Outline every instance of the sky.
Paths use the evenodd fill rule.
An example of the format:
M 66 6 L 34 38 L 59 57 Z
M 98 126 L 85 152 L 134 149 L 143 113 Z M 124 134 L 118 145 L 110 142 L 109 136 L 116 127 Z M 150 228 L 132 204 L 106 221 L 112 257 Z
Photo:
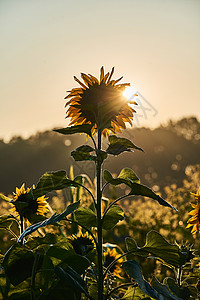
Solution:
M 72 76 L 80 77 L 80 72 L 89 73 L 99 77 L 99 71 L 102 65 L 108 72 L 115 65 L 114 79 L 124 75 L 123 82 L 129 82 L 138 91 L 140 96 L 135 126 L 148 126 L 153 127 L 166 122 L 170 119 L 174 120 L 189 116 L 196 116 L 200 120 L 200 0 L 103 0 L 99 1 L 93 0 L 0 0 L 0 39 L 1 43 L 0 52 L 0 138 L 7 140 L 16 134 L 26 137 L 37 132 L 58 127 L 66 127 L 68 122 L 65 118 L 66 114 L 65 101 L 66 92 L 77 85 Z

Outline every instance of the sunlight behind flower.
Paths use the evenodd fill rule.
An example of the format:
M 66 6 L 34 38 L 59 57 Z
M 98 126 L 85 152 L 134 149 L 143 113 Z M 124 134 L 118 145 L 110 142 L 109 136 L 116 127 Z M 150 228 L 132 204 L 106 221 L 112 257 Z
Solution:
M 135 99 L 137 96 L 137 92 L 136 88 L 135 88 L 132 86 L 127 86 L 124 92 L 123 93 L 123 94 L 129 101 Z

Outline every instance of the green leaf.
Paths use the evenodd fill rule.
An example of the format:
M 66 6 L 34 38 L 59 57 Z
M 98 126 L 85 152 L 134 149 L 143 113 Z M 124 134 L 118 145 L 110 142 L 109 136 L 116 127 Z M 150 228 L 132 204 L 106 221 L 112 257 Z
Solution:
M 155 299 L 161 300 L 165 300 L 165 299 L 162 294 L 158 293 L 146 280 L 144 280 L 141 270 L 141 268 L 137 262 L 133 260 L 129 260 L 129 261 L 124 262 L 122 266 L 129 276 L 135 280 L 142 291 L 147 295 Z
M 131 191 L 129 192 L 128 196 L 133 195 L 138 195 L 148 197 L 155 200 L 159 202 L 160 205 L 166 206 L 171 208 L 177 211 L 174 207 L 158 195 L 155 193 L 149 188 L 139 183 L 140 181 L 136 174 L 135 175 L 134 171 L 129 168 L 123 168 L 117 178 L 114 179 L 109 171 L 106 170 L 105 175 L 107 177 L 104 179 L 109 181 L 107 182 L 113 185 L 116 186 L 123 183 L 130 187 Z
M 182 287 L 178 286 L 178 285 L 173 278 L 167 277 L 164 281 L 172 292 L 178 297 L 181 297 L 178 299 L 181 299 L 186 300 L 190 298 L 190 290 L 186 287 Z
M 83 274 L 88 267 L 89 267 L 90 263 L 86 257 L 76 254 L 71 243 L 68 241 L 66 242 L 61 242 L 54 245 L 49 248 L 46 254 L 49 257 L 53 260 L 54 266 L 55 266 L 59 265 L 63 263 L 68 265 L 74 269 L 74 270 L 80 274 Z
M 136 182 L 134 183 L 139 183 L 140 181 L 139 179 L 132 169 L 128 168 L 123 168 L 125 169 L 122 169 L 118 177 L 118 179 L 122 179 L 127 180 L 127 183 L 131 183 L 129 182 L 133 183 Z
M 90 209 L 86 207 L 81 207 L 77 209 L 74 214 L 75 216 L 75 220 L 82 225 L 88 227 L 86 228 L 95 227 L 97 226 L 97 218 L 95 213 Z
M 28 250 L 22 246 L 18 244 L 14 244 L 6 253 L 3 260 L 2 264 L 6 274 L 8 277 L 11 283 L 15 286 L 22 282 L 27 278 L 31 276 L 32 272 L 32 270 L 35 258 L 35 254 L 31 251 Z M 41 266 L 41 262 L 40 260 L 40 264 Z
M 85 152 L 90 152 L 95 151 L 95 149 L 88 145 L 83 145 L 81 146 L 77 148 L 76 147 L 76 151 Z
M 48 289 L 50 285 L 50 281 L 51 283 L 54 279 L 54 267 L 51 259 L 46 255 L 43 256 L 43 261 L 41 266 L 39 272 L 38 271 L 35 277 L 35 284 L 36 288 L 41 291 L 41 290 Z
M 124 300 L 151 300 L 151 298 L 146 295 L 139 287 L 136 287 L 130 286 L 126 292 L 121 299 Z
M 126 151 L 130 152 L 132 151 L 119 143 L 117 144 L 109 145 L 109 146 L 106 150 L 107 153 L 110 154 L 114 155 L 118 155 Z
M 146 238 L 146 242 L 144 246 L 142 249 L 151 253 L 153 256 L 158 257 L 165 262 L 170 265 L 177 267 L 180 265 L 180 253 L 179 248 L 177 245 L 168 243 L 164 238 L 162 235 L 155 231 L 150 231 L 149 233 L 148 231 Z
M 108 182 L 109 182 L 113 180 L 113 176 L 112 175 L 108 170 L 104 170 L 103 172 L 103 176 L 107 183 Z
M 131 184 L 135 182 L 138 183 L 141 181 L 139 179 L 132 169 L 128 168 L 123 168 L 117 178 L 114 179 L 112 175 L 109 171 L 105 170 L 105 175 L 103 176 L 106 176 L 105 180 L 111 184 L 116 186 L 117 185 L 124 183 L 129 186 L 131 187 Z
M 56 267 L 55 270 L 56 275 L 63 281 L 64 281 L 66 286 L 74 288 L 74 289 L 79 291 L 87 296 L 88 296 L 88 292 L 86 291 L 86 287 L 87 288 L 85 283 L 81 276 L 70 267 L 68 265 L 65 271 L 60 267 Z
M 60 242 L 53 245 L 50 245 L 49 249 L 47 250 L 46 255 L 49 257 L 53 257 L 60 261 L 64 261 L 70 257 L 75 253 L 71 244 L 69 241 L 63 241 L 65 242 Z
M 177 211 L 177 209 L 175 208 L 170 204 L 158 195 L 155 193 L 149 188 L 148 187 L 141 184 L 135 183 L 130 183 L 132 184 L 128 186 L 131 186 L 131 192 L 127 195 L 138 195 L 148 197 L 157 201 L 160 205 L 169 207 Z
M 31 250 L 36 249 L 39 247 L 44 247 L 44 245 L 52 245 L 58 243 L 61 238 L 61 237 L 52 233 L 48 233 L 43 237 L 35 237 L 33 238 L 28 240 L 28 242 L 26 242 L 26 247 L 30 248 Z
M 93 125 L 89 124 L 84 124 L 82 125 L 78 125 L 65 128 L 57 129 L 53 130 L 56 132 L 66 135 L 80 133 L 85 133 L 90 136 L 92 136 L 91 130 L 92 130 Z
M 74 203 L 69 205 L 65 210 L 65 211 L 58 215 L 55 213 L 49 218 L 44 221 L 40 222 L 37 223 L 30 226 L 22 233 L 18 239 L 18 243 L 20 241 L 26 236 L 32 233 L 38 229 L 45 226 L 50 225 L 56 222 L 58 222 L 65 218 L 66 216 L 70 214 L 75 210 L 77 209 L 80 203 L 80 201 Z
M 126 239 L 126 242 L 127 250 L 138 255 L 142 256 L 147 257 L 149 253 L 153 256 L 153 257 L 158 258 L 164 263 L 170 266 L 176 267 L 180 266 L 181 254 L 177 245 L 168 243 L 158 232 L 154 231 L 151 231 L 147 233 L 145 246 L 141 247 L 138 247 L 135 241 L 129 238 Z
M 63 170 L 59 171 L 53 172 L 48 172 L 43 175 L 36 186 L 36 188 L 31 190 L 31 192 L 35 198 L 45 195 L 45 194 L 54 190 L 58 190 L 63 189 L 70 186 L 77 187 L 78 185 L 76 182 L 67 178 L 66 174 L 67 173 Z
M 140 246 L 139 248 L 135 240 L 131 238 L 127 237 L 125 240 L 127 250 L 131 252 L 135 252 L 141 249 Z
M 92 155 L 87 152 L 84 152 L 75 150 L 71 152 L 71 156 L 73 157 L 75 161 L 88 161 L 86 160 L 92 161 L 96 161 L 97 157 L 96 159 L 96 156 Z
M 158 292 L 168 299 L 176 300 L 180 300 L 185 299 L 181 297 L 181 298 L 176 296 L 171 293 L 166 285 L 162 284 L 157 280 L 155 276 L 153 276 L 151 283 L 151 284 L 157 291 Z M 187 297 L 186 299 L 188 299 Z
M 105 216 L 103 220 L 103 229 L 108 230 L 112 229 L 118 222 L 124 219 L 124 213 L 123 209 L 119 206 L 115 205 L 113 205 L 108 211 Z
M 131 149 L 136 149 L 142 151 L 144 151 L 143 150 L 135 145 L 129 140 L 125 138 L 121 138 L 114 135 L 110 135 L 112 136 L 109 136 L 109 140 L 110 144 L 106 151 L 109 154 L 115 155 L 119 155 L 121 153 L 125 151 L 131 151 Z

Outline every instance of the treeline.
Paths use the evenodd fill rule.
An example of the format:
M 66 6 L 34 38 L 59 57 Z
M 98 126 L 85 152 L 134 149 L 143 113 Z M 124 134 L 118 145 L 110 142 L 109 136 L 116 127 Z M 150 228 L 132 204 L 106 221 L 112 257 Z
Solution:
M 185 168 L 189 165 L 199 164 L 200 142 L 200 123 L 194 116 L 176 121 L 169 121 L 167 125 L 159 127 L 153 130 L 146 128 L 135 128 L 124 131 L 123 136 L 129 138 L 138 146 L 142 148 L 145 152 L 136 151 L 132 154 L 128 153 L 124 153 L 117 157 L 111 156 L 109 160 L 105 161 L 104 167 L 117 174 L 124 167 L 129 167 L 133 169 L 140 178 L 142 183 L 152 187 L 157 191 L 162 190 L 164 186 L 176 183 L 179 187 L 185 177 Z M 93 162 L 86 162 L 76 163 L 70 156 L 71 151 L 80 145 L 90 143 L 86 140 L 85 135 L 78 135 L 64 136 L 52 131 L 46 131 L 32 136 L 28 139 L 24 139 L 20 137 L 13 137 L 8 144 L 0 139 L 0 191 L 7 194 L 15 191 L 16 186 L 19 187 L 24 183 L 29 187 L 36 183 L 41 175 L 47 171 L 54 171 L 64 169 L 69 173 L 69 168 L 73 163 L 75 174 L 86 173 L 92 178 L 94 174 Z M 104 146 L 106 150 L 108 141 L 104 140 Z

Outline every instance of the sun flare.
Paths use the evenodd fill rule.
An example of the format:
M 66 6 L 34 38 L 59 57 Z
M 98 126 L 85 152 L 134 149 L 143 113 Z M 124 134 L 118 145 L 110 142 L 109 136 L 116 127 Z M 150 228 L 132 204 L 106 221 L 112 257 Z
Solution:
M 134 87 L 130 86 L 127 86 L 124 92 L 123 93 L 123 94 L 129 101 L 135 99 L 138 95 L 137 96 L 137 91 Z

